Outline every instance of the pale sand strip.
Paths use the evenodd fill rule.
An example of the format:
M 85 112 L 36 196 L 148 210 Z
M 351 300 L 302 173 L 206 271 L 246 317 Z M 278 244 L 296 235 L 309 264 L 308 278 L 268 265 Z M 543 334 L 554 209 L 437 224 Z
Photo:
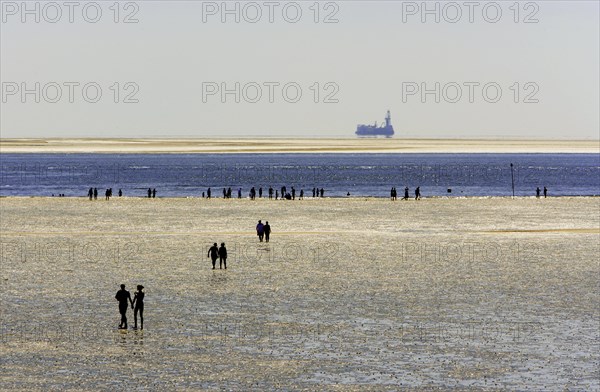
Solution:
M 403 139 L 399 138 L 385 139 L 362 139 L 354 138 L 340 139 L 326 138 L 300 139 L 296 138 L 228 139 L 99 139 L 0 139 L 0 153 L 600 153 L 600 143 L 596 140 L 533 140 L 483 139 L 479 140 L 457 139 Z

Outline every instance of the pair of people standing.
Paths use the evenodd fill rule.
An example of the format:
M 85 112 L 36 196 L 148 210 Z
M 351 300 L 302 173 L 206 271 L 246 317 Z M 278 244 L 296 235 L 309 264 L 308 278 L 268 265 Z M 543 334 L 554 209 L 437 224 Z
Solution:
M 268 220 L 264 225 L 260 219 L 256 227 L 257 234 L 260 242 L 263 242 L 263 237 L 265 241 L 265 242 L 269 242 L 270 238 L 271 230 Z
M 144 286 L 140 285 L 137 286 L 137 292 L 135 292 L 133 300 L 131 299 L 130 292 L 125 289 L 125 284 L 120 284 L 121 289 L 116 293 L 115 298 L 119 303 L 119 311 L 121 315 L 121 320 L 119 325 L 119 329 L 127 329 L 127 319 L 126 314 L 128 306 L 128 301 L 131 305 L 131 307 L 134 311 L 134 329 L 137 329 L 137 317 L 138 311 L 140 316 L 140 326 L 143 330 L 143 318 L 144 302 L 145 293 L 143 292 Z
M 217 247 L 217 243 L 214 243 L 212 247 L 208 251 L 207 257 L 210 257 L 212 261 L 212 269 L 215 269 L 217 257 L 219 259 L 219 263 L 220 269 L 227 269 L 226 263 L 227 257 L 227 250 L 223 241 L 221 247 Z

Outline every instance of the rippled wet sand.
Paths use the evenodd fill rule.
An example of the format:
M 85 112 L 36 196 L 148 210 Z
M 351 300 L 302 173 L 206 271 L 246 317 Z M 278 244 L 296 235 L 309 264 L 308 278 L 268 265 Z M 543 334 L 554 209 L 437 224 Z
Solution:
M 1 250 L 0 285 L 0 390 L 378 390 L 599 390 L 599 269 L 600 198 L 506 199 L 427 199 L 407 202 L 370 199 L 330 199 L 301 201 L 168 199 L 114 199 L 109 202 L 62 198 L 1 198 L 0 205 Z M 119 314 L 114 295 L 122 282 L 132 291 L 137 283 L 146 286 L 145 331 L 118 331 Z M 211 243 L 225 241 L 230 254 L 227 270 L 212 270 L 206 253 Z M 253 230 L 258 219 L 268 220 L 273 227 L 272 242 L 259 244 Z M 134 314 L 128 313 L 131 329 Z

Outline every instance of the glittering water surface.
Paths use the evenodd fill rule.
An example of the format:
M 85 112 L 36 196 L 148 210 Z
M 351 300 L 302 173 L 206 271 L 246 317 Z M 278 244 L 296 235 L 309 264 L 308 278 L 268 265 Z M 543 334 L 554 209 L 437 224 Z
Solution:
M 502 390 L 598 390 L 599 336 L 598 254 L 599 250 L 599 198 L 435 199 L 408 202 L 368 199 L 327 199 L 302 201 L 167 199 L 116 198 L 108 202 L 61 198 L 1 198 L 0 203 L 1 253 L 0 276 L 0 390 L 192 390 L 215 389 L 248 390 L 413 390 L 447 389 Z M 145 285 L 145 330 L 132 331 L 133 315 L 129 310 L 130 330 L 118 332 L 119 314 L 114 296 L 121 282 L 133 291 L 136 284 Z M 210 244 L 225 241 L 230 253 L 227 270 L 212 270 L 206 254 Z M 273 228 L 271 243 L 259 243 L 252 229 L 258 219 L 269 220 Z
M 536 187 L 547 187 L 553 196 L 600 195 L 600 156 L 596 154 L 1 154 L 0 159 L 0 196 L 49 196 L 53 194 L 65 194 L 69 196 L 85 196 L 89 187 L 98 187 L 102 196 L 105 188 L 122 189 L 125 195 L 143 197 L 149 187 L 156 188 L 159 196 L 198 197 L 211 186 L 213 196 L 221 197 L 223 187 L 231 187 L 235 198 L 239 187 L 246 198 L 251 187 L 263 188 L 265 193 L 270 186 L 277 190 L 286 185 L 288 193 L 293 185 L 299 193 L 302 188 L 311 197 L 313 187 L 324 188 L 326 196 L 345 196 L 349 192 L 354 196 L 388 196 L 392 186 L 397 187 L 401 196 L 406 185 L 412 194 L 419 185 L 424 196 L 511 196 L 513 179 L 516 195 L 534 195 Z

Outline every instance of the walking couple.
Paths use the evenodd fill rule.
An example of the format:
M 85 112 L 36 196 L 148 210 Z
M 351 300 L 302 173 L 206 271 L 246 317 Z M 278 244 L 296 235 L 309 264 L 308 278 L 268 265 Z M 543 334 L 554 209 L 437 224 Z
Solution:
M 217 243 L 214 243 L 212 247 L 208 251 L 207 257 L 210 257 L 212 260 L 212 269 L 215 269 L 216 261 L 219 257 L 219 263 L 220 269 L 227 269 L 226 263 L 227 257 L 227 250 L 223 241 L 221 247 L 217 247 Z
M 133 300 L 131 299 L 130 292 L 125 289 L 125 284 L 120 284 L 121 289 L 116 294 L 115 298 L 119 303 L 119 311 L 121 315 L 121 321 L 119 325 L 119 329 L 127 329 L 127 319 L 126 315 L 128 306 L 128 301 L 131 305 L 131 308 L 134 309 L 134 329 L 137 329 L 137 315 L 139 311 L 141 325 L 141 329 L 143 329 L 143 321 L 144 299 L 145 293 L 143 292 L 144 286 L 140 285 L 137 286 L 137 292 L 135 292 Z
M 271 230 L 271 228 L 268 221 L 267 220 L 265 224 L 263 224 L 260 219 L 256 227 L 257 234 L 260 242 L 263 242 L 263 237 L 265 240 L 265 242 L 269 242 Z

